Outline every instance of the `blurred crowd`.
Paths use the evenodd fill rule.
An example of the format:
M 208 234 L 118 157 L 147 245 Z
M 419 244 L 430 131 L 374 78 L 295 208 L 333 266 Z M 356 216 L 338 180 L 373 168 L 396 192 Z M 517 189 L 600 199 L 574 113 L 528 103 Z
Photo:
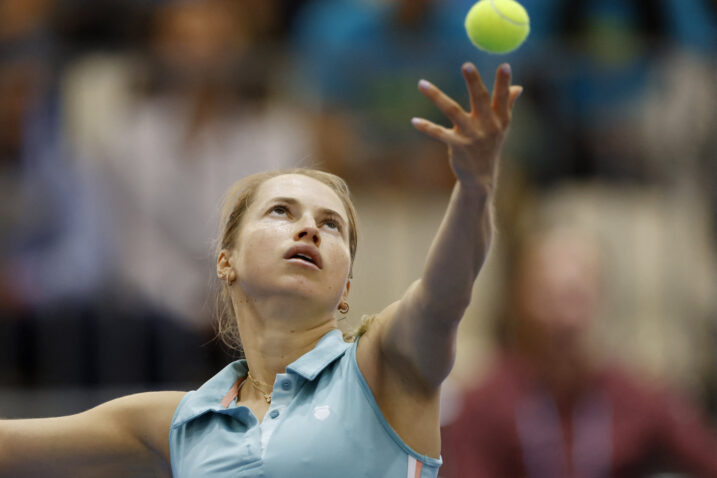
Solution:
M 462 22 L 471 0 L 0 0 L 0 387 L 199 384 L 232 355 L 213 340 L 213 246 L 222 194 L 237 178 L 266 169 L 300 166 L 319 167 L 345 177 L 355 195 L 370 237 L 359 249 L 359 271 L 403 281 L 396 259 L 382 266 L 370 263 L 372 253 L 391 255 L 391 241 L 371 240 L 370 219 L 395 225 L 396 258 L 414 249 L 410 233 L 401 244 L 400 224 L 423 221 L 423 200 L 445 196 L 453 182 L 442 145 L 423 138 L 409 126 L 413 115 L 446 122 L 416 90 L 417 79 L 427 78 L 464 104 L 467 98 L 458 67 L 473 60 L 490 88 L 496 66 L 509 60 L 516 83 L 524 86 L 503 160 L 497 208 L 498 238 L 493 256 L 478 286 L 495 293 L 467 316 L 462 348 L 500 353 L 524 342 L 505 338 L 538 333 L 518 320 L 509 272 L 537 228 L 567 226 L 587 231 L 600 243 L 600 290 L 584 315 L 606 317 L 590 327 L 603 354 L 634 363 L 683 393 L 696 407 L 717 416 L 717 69 L 717 3 L 713 0 L 522 0 L 531 17 L 531 37 L 518 51 L 501 57 L 477 51 L 466 38 Z M 490 376 L 491 362 L 468 352 L 456 369 L 458 395 Z M 358 293 L 363 306 L 375 309 L 386 304 L 378 291 Z M 570 290 L 555 294 L 555 309 L 578 307 Z M 462 416 L 458 398 L 448 416 Z

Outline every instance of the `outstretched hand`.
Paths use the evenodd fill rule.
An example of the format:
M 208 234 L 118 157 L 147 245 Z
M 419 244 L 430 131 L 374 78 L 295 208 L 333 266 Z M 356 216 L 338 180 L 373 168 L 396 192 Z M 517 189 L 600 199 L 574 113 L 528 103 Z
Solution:
M 511 75 L 510 66 L 506 63 L 498 68 L 492 96 L 488 92 L 475 66 L 471 63 L 467 63 L 462 66 L 462 71 L 470 97 L 470 111 L 466 111 L 455 101 L 434 85 L 425 80 L 419 81 L 419 90 L 437 106 L 453 123 L 453 128 L 447 128 L 421 118 L 413 118 L 412 123 L 415 128 L 427 135 L 445 143 L 449 147 L 450 163 L 453 171 L 461 185 L 468 188 L 481 187 L 493 191 L 497 168 L 497 164 L 505 137 L 511 120 L 513 104 L 524 88 L 510 85 Z

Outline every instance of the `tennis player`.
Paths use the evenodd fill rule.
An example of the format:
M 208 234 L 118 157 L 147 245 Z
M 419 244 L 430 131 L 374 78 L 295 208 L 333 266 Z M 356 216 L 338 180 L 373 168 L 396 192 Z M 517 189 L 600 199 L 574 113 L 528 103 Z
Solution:
M 470 98 L 468 112 L 428 81 L 419 81 L 419 90 L 454 123 L 450 129 L 416 117 L 411 121 L 417 130 L 446 144 L 456 181 L 445 216 L 432 243 L 422 274 L 398 300 L 365 322 L 353 341 L 346 341 L 337 327 L 336 310 L 346 311 L 357 238 L 355 214 L 345 183 L 336 176 L 310 169 L 263 173 L 240 180 L 227 195 L 217 255 L 217 275 L 222 281 L 232 323 L 240 334 L 246 359 L 233 362 L 195 391 L 143 393 L 116 399 L 80 414 L 58 418 L 0 421 L 0 477 L 117 477 L 172 476 L 176 478 L 235 478 L 436 477 L 440 465 L 439 390 L 453 366 L 457 327 L 470 300 L 473 283 L 485 259 L 492 237 L 491 208 L 501 150 L 510 121 L 513 104 L 523 88 L 510 85 L 510 68 L 506 63 L 498 69 L 493 94 L 488 93 L 474 65 L 467 63 L 462 68 Z

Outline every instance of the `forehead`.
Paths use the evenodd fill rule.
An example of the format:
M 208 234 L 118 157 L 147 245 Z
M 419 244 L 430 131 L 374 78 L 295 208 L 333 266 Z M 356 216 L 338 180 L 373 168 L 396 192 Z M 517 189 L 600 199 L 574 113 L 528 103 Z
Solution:
M 312 207 L 330 209 L 338 213 L 344 220 L 348 217 L 342 201 L 336 193 L 327 185 L 316 179 L 300 174 L 286 174 L 267 179 L 257 190 L 254 203 L 258 205 L 263 205 L 275 198 L 293 198 L 306 207 Z

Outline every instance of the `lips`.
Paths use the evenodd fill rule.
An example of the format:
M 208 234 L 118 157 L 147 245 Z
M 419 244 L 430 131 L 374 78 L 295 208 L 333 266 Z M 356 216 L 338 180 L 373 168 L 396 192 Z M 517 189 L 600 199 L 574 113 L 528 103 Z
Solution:
M 322 270 L 322 258 L 317 248 L 309 245 L 296 245 L 289 249 L 286 253 L 283 258 L 287 260 L 291 259 L 304 261 L 308 264 L 312 264 Z

